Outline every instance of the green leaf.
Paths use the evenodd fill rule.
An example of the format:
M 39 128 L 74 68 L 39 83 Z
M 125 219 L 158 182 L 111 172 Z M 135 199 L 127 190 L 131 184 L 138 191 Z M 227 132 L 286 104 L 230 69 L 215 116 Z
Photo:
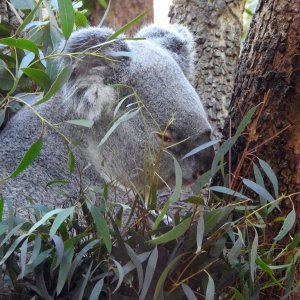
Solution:
M 166 233 L 161 235 L 155 239 L 148 241 L 151 244 L 161 244 L 166 243 L 175 239 L 183 235 L 189 228 L 191 221 L 191 217 L 189 217 L 186 219 Z
M 36 106 L 41 104 L 45 102 L 50 99 L 53 95 L 57 93 L 60 88 L 68 81 L 71 75 L 73 68 L 72 70 L 72 66 L 68 66 L 61 70 L 56 79 L 51 86 L 47 92 L 42 99 L 36 102 L 33 106 Z
M 94 121 L 85 119 L 80 119 L 76 120 L 69 120 L 64 122 L 75 125 L 89 128 L 93 127 L 94 123 Z
M 113 259 L 110 259 L 113 261 L 117 268 L 118 274 L 116 274 L 118 277 L 118 282 L 115 288 L 112 293 L 114 294 L 119 288 L 121 285 L 124 279 L 124 270 L 121 265 L 120 263 Z
M 241 233 L 238 227 L 238 238 L 234 244 L 232 248 L 227 255 L 228 260 L 231 265 L 234 265 L 238 263 L 238 258 L 241 252 L 241 250 L 244 244 L 243 238 Z
M 129 256 L 131 260 L 135 266 L 137 271 L 138 276 L 139 288 L 138 292 L 140 293 L 140 291 L 141 291 L 144 278 L 143 272 L 143 268 L 141 263 L 138 257 L 135 253 L 133 249 L 127 244 L 125 244 L 126 249 Z
M 183 288 L 184 293 L 186 296 L 188 300 L 197 300 L 197 298 L 194 293 L 192 289 L 187 285 L 185 284 L 181 284 L 182 290 Z
M 255 279 L 255 277 L 256 261 L 258 246 L 258 235 L 256 230 L 255 227 L 253 227 L 255 234 L 251 248 L 249 261 L 250 267 L 250 273 L 252 281 L 253 283 Z
M 26 222 L 21 222 L 21 223 L 17 225 L 9 231 L 3 240 L 1 241 L 0 246 L 1 248 L 12 236 L 17 235 L 18 232 L 25 223 Z
M 272 184 L 274 189 L 274 193 L 276 198 L 279 198 L 279 189 L 278 180 L 274 172 L 270 166 L 267 162 L 261 159 L 259 159 L 259 163 L 262 168 L 268 177 Z
M 243 179 L 243 183 L 248 187 L 258 194 L 264 198 L 268 201 L 270 202 L 274 201 L 274 199 L 270 193 L 264 188 L 260 186 L 256 183 L 252 181 L 247 179 Z
M 17 78 L 20 78 L 22 76 L 23 72 L 23 70 L 22 69 L 27 67 L 34 59 L 35 58 L 35 54 L 30 52 L 31 53 L 29 53 L 23 57 L 23 58 L 20 64 L 17 76 Z
M 201 209 L 199 216 L 199 217 L 197 225 L 197 232 L 196 236 L 197 246 L 196 254 L 200 252 L 202 247 L 202 245 L 204 234 L 205 229 L 204 216 L 203 207 L 199 208 Z
M 139 297 L 139 300 L 143 300 L 145 299 L 154 275 L 158 259 L 158 250 L 156 246 L 152 251 L 149 257 L 145 273 L 145 277 L 141 293 Z
M 200 176 L 196 181 L 192 187 L 192 192 L 193 190 L 194 194 L 199 194 L 200 192 L 203 188 L 210 180 L 215 174 L 217 172 L 220 170 L 221 166 L 217 166 L 213 171 L 213 169 L 209 170 Z
M 0 222 L 2 222 L 3 215 L 4 205 L 4 200 L 2 196 L 0 196 Z
M 4 256 L 0 262 L 0 266 L 6 261 L 15 250 L 17 247 L 23 240 L 25 238 L 29 235 L 28 234 L 24 234 L 20 236 L 12 243 L 12 244 L 6 252 Z
M 278 234 L 274 239 L 275 242 L 277 242 L 279 241 L 286 236 L 286 235 L 292 228 L 293 227 L 296 220 L 296 215 L 294 207 L 293 207 L 292 211 L 288 214 L 284 220 L 284 222 L 281 228 L 279 233 Z
M 59 213 L 64 210 L 61 208 L 57 208 L 59 209 L 52 210 L 44 215 L 41 220 L 40 220 L 32 226 L 28 232 L 28 236 L 29 235 L 35 231 L 36 229 L 42 225 L 47 221 L 54 215 Z
M 61 184 L 62 185 L 70 183 L 70 181 L 68 180 L 64 180 L 54 179 L 56 180 L 52 180 L 47 183 L 46 186 L 47 187 L 57 184 Z
M 72 278 L 73 275 L 77 267 L 83 262 L 83 258 L 87 253 L 89 251 L 96 245 L 99 244 L 99 240 L 95 239 L 97 240 L 93 240 L 84 246 L 76 256 L 71 265 L 68 278 L 68 285 L 70 286 Z
M 268 274 L 273 282 L 274 283 L 278 286 L 282 288 L 282 286 L 280 282 L 275 278 L 271 269 L 259 256 L 257 256 L 256 261 L 257 265 L 267 274 Z
M 43 0 L 39 0 L 37 4 L 30 12 L 26 17 L 22 23 L 18 28 L 16 31 L 17 36 L 26 26 L 29 22 L 33 19 L 36 12 Z
M 38 54 L 38 48 L 36 45 L 36 44 L 29 40 L 23 39 L 17 39 L 10 37 L 6 38 L 4 38 L 0 39 L 0 44 L 6 45 L 10 47 L 13 47 L 21 49 L 27 50 L 36 54 Z
M 26 76 L 27 75 L 30 78 L 35 81 L 35 83 L 45 90 L 49 90 L 49 89 L 51 85 L 51 80 L 49 76 L 43 71 L 39 69 L 29 68 L 23 68 L 22 70 Z
M 95 206 L 94 205 L 90 205 L 89 210 L 90 210 L 95 223 L 96 223 L 96 227 L 98 235 L 102 238 L 107 249 L 109 253 L 111 252 L 112 248 L 112 244 L 109 231 L 109 228 L 106 221 L 103 216 L 99 209 Z
M 208 276 L 208 282 L 206 290 L 205 300 L 214 300 L 215 298 L 215 286 L 214 281 L 213 279 L 207 271 L 205 271 Z
M 66 39 L 68 39 L 72 33 L 75 21 L 74 10 L 73 11 L 72 1 L 70 0 L 66 0 L 62 1 L 58 1 L 58 6 L 60 15 L 61 27 L 61 28 Z
M 241 293 L 235 288 L 231 287 L 231 288 L 234 292 L 234 296 L 235 298 L 233 299 L 238 300 L 245 300 L 245 299 Z
M 89 300 L 98 300 L 102 289 L 103 288 L 104 278 L 103 278 L 99 280 L 94 287 L 89 298 Z
M 226 187 L 220 186 L 211 186 L 213 187 L 208 188 L 212 191 L 221 193 L 229 195 L 242 199 L 248 199 L 250 198 L 240 193 Z
M 80 292 L 77 299 L 77 296 L 76 299 L 81 300 L 82 300 L 84 293 L 86 287 L 88 282 L 90 279 L 91 275 L 91 271 L 93 263 L 93 260 L 90 264 L 90 265 L 85 275 L 84 276 L 84 280 L 81 286 L 80 287 Z
M 218 163 L 223 159 L 226 154 L 233 146 L 236 142 L 237 140 L 250 122 L 253 116 L 256 111 L 258 106 L 251 108 L 246 114 L 239 125 L 236 132 L 234 136 L 225 141 L 221 146 L 215 156 L 212 165 L 212 172 L 214 173 L 218 167 Z
M 175 172 L 175 187 L 173 192 L 164 205 L 163 208 L 152 226 L 152 230 L 158 229 L 157 228 L 158 226 L 162 220 L 165 216 L 170 205 L 179 199 L 181 193 L 182 183 L 182 171 L 180 166 L 177 160 L 172 156 L 174 162 Z
M 57 296 L 60 294 L 64 286 L 67 279 L 68 275 L 71 265 L 74 252 L 74 248 L 72 245 L 71 247 L 66 250 L 65 250 L 62 261 L 60 265 L 59 273 L 58 277 L 56 290 L 57 292 Z
M 263 177 L 258 167 L 254 162 L 253 164 L 253 169 L 256 183 L 260 186 L 264 188 L 265 190 L 265 186 Z M 259 194 L 260 201 L 260 205 L 263 206 L 266 204 L 267 204 L 267 200 L 263 197 L 260 195 Z M 266 206 L 263 210 L 263 215 L 266 216 L 267 214 L 267 208 Z
M 21 272 L 18 277 L 18 279 L 22 279 L 24 277 L 26 261 L 27 256 L 28 242 L 28 237 L 23 243 L 21 247 L 20 248 L 20 258 Z
M 74 172 L 75 168 L 75 158 L 71 150 L 69 148 L 68 150 L 68 169 L 71 174 Z
M 182 157 L 181 160 L 183 160 L 189 157 L 194 155 L 199 152 L 203 151 L 203 150 L 213 146 L 214 145 L 220 142 L 220 140 L 215 140 L 202 144 L 199 146 L 195 148 Z
M 111 127 L 107 132 L 100 142 L 98 146 L 98 147 L 104 144 L 109 137 L 114 131 L 121 123 L 129 120 L 135 116 L 136 115 L 137 115 L 140 109 L 134 109 L 125 113 L 116 120 Z
M 70 207 L 70 208 L 63 209 L 63 211 L 59 212 L 56 217 L 51 227 L 49 235 L 50 235 L 50 238 L 52 238 L 61 225 L 69 216 L 73 214 L 75 209 L 74 207 Z
M 108 7 L 107 6 L 107 4 L 105 0 L 98 0 L 98 3 L 104 8 Z
M 159 298 L 159 297 L 165 281 L 170 271 L 174 268 L 177 263 L 185 254 L 184 252 L 183 254 L 179 255 L 172 260 L 167 266 L 161 274 L 161 276 L 160 276 L 156 286 L 153 298 L 153 300 L 161 299 L 163 298 Z
M 6 179 L 4 180 L 13 178 L 15 177 L 25 170 L 28 166 L 32 164 L 32 162 L 36 159 L 40 152 L 43 146 L 43 142 L 42 138 L 39 138 L 37 141 L 32 144 L 23 157 L 21 161 L 12 174 L 5 178 Z
M 146 11 L 144 12 L 122 27 L 110 36 L 107 40 L 108 41 L 113 40 L 119 36 L 121 34 L 130 28 L 135 24 L 139 22 L 148 12 Z
M 56 264 L 51 272 L 52 271 L 58 267 L 61 263 L 63 258 L 64 250 L 64 245 L 63 241 L 60 236 L 54 235 L 52 238 L 54 242 L 56 250 L 57 255 Z
M 76 28 L 88 27 L 89 26 L 89 22 L 85 15 L 82 13 L 78 11 L 76 11 L 75 16 L 75 20 Z

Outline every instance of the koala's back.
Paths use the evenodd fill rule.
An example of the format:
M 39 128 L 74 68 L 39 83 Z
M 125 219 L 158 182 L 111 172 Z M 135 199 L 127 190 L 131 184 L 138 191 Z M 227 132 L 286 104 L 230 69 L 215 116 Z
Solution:
M 27 211 L 23 209 L 32 202 L 45 205 L 51 208 L 67 205 L 78 198 L 84 187 L 91 185 L 101 185 L 103 182 L 92 166 L 79 176 L 77 166 L 73 174 L 70 174 L 68 167 L 68 151 L 65 140 L 53 129 L 45 124 L 43 135 L 42 134 L 43 128 L 41 122 L 35 114 L 29 109 L 24 107 L 13 117 L 1 133 L 0 138 L 0 155 L 1 159 L 0 168 L 1 179 L 7 176 L 13 172 L 30 146 L 42 135 L 43 146 L 39 155 L 29 167 L 23 172 L 14 178 L 7 180 L 0 184 L 0 193 L 6 202 L 8 199 L 18 211 L 18 215 L 27 215 Z M 46 119 L 55 124 L 59 123 L 63 121 L 63 116 L 59 114 L 62 111 L 60 101 L 54 98 L 42 105 L 38 108 L 38 112 Z M 62 180 L 67 181 L 69 183 L 48 185 L 52 180 Z M 80 166 L 83 168 L 88 164 L 84 157 L 80 157 Z M 77 161 L 78 153 L 73 149 Z M 80 129 L 73 129 L 80 135 Z M 62 126 L 62 132 L 64 133 L 64 126 Z

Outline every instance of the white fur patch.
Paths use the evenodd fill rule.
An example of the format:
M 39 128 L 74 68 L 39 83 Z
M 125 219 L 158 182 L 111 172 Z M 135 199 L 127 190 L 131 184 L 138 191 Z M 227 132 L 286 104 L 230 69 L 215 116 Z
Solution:
M 94 67 L 85 74 L 80 76 L 64 85 L 62 91 L 64 99 L 63 100 L 66 104 L 68 109 L 72 110 L 80 117 L 91 120 L 95 121 L 100 119 L 101 115 L 105 113 L 109 113 L 112 109 L 115 99 L 115 92 L 113 87 L 104 84 L 102 76 L 104 67 Z

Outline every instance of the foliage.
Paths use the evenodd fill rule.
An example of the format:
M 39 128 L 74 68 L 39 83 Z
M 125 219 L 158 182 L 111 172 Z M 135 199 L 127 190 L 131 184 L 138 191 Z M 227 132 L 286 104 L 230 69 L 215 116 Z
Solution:
M 253 159 L 253 175 L 243 172 L 242 163 L 251 153 L 247 148 L 233 178 L 226 173 L 225 164 L 230 164 L 225 157 L 242 134 L 251 137 L 251 130 L 255 130 L 255 122 L 261 111 L 261 107 L 255 107 L 246 114 L 234 136 L 221 145 L 210 170 L 199 178 L 192 187 L 194 194 L 184 200 L 184 205 L 193 207 L 188 212 L 175 202 L 179 199 L 182 182 L 180 166 L 175 158 L 176 184 L 173 192 L 160 210 L 155 205 L 156 192 L 152 195 L 148 207 L 143 196 L 136 195 L 131 207 L 111 201 L 108 191 L 109 185 L 100 188 L 102 204 L 96 207 L 92 201 L 97 195 L 92 191 L 74 206 L 52 210 L 39 204 L 29 204 L 28 209 L 32 210 L 33 220 L 24 220 L 16 217 L 11 204 L 7 203 L 9 210 L 8 215 L 3 217 L 4 198 L 0 201 L 0 235 L 0 251 L 1 279 L 8 290 L 12 286 L 10 294 L 24 298 L 47 299 L 167 299 L 218 299 L 258 299 L 277 287 L 285 300 L 294 288 L 295 266 L 299 258 L 299 234 L 291 235 L 296 217 L 291 195 L 280 195 L 277 176 L 266 162 L 257 158 Z M 0 108 L 0 121 L 4 122 L 4 114 L 16 107 L 18 103 L 29 106 L 45 126 L 54 126 L 36 112 L 34 106 L 50 99 L 68 79 L 70 72 L 67 68 L 58 72 L 54 62 L 61 39 L 68 39 L 72 30 L 89 24 L 79 2 L 66 0 L 58 6 L 56 1 L 11 1 L 15 7 L 23 12 L 23 22 L 14 34 L 10 26 L 0 26 L 1 36 L 0 73 L 2 78 Z M 16 176 L 30 165 L 42 149 L 42 137 L 30 147 L 17 168 L 9 177 Z M 216 173 L 224 178 L 224 186 L 208 186 L 209 196 L 204 196 L 199 192 Z M 117 119 L 101 143 L 105 142 L 116 126 L 134 116 L 139 110 L 132 110 Z M 293 209 L 286 215 L 273 216 L 282 201 L 291 201 Z M 91 127 L 92 123 L 85 120 L 69 120 L 73 125 Z M 74 156 L 69 149 L 69 171 L 74 171 Z M 275 230 L 273 241 L 266 240 L 266 232 Z M 212 143 L 194 149 L 187 157 L 201 151 Z M 155 182 L 150 184 L 150 190 L 156 191 Z M 117 32 L 121 33 L 129 26 L 125 25 Z M 280 224 L 277 233 L 273 224 Z M 57 181 L 48 185 L 64 184 Z

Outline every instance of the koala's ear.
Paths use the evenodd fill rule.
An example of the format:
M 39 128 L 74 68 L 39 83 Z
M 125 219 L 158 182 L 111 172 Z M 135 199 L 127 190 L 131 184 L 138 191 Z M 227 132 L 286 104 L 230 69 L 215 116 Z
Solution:
M 190 31 L 185 27 L 181 25 L 177 24 L 173 24 L 165 27 L 154 25 L 147 26 L 142 28 L 136 35 L 138 37 L 142 37 L 148 40 L 152 40 L 169 51 L 177 62 L 181 67 L 186 75 L 189 79 L 193 79 L 194 75 L 194 42 L 193 37 Z
M 62 46 L 62 55 L 59 59 L 60 68 L 70 65 L 74 68 L 69 81 L 62 87 L 62 94 L 66 109 L 75 112 L 78 117 L 96 121 L 100 118 L 102 114 L 107 113 L 111 110 L 115 99 L 115 92 L 111 85 L 113 83 L 119 67 L 120 69 L 129 58 L 127 56 L 121 57 L 114 57 L 112 53 L 119 52 L 128 52 L 129 49 L 125 41 L 118 39 L 112 42 L 107 42 L 107 40 L 114 32 L 112 29 L 106 28 L 91 27 L 73 32 L 66 44 Z

